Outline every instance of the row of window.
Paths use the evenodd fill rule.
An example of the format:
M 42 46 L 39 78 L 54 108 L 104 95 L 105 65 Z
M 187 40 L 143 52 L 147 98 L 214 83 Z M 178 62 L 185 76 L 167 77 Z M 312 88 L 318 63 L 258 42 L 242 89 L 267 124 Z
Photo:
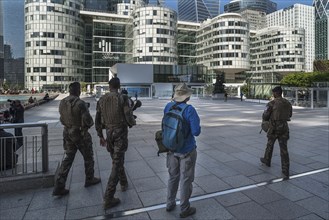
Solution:
M 177 61 L 177 58 L 176 57 L 160 56 L 143 56 L 141 57 L 134 57 L 134 62 L 170 62 L 172 63 Z
M 53 32 L 34 32 L 30 34 L 30 37 L 33 38 L 41 37 L 48 38 L 55 38 L 55 33 Z M 57 33 L 57 38 L 62 39 L 64 39 L 66 35 L 63 33 Z M 75 36 L 71 36 L 74 40 L 79 42 L 83 40 L 79 38 L 81 37 Z
M 30 68 L 32 67 L 27 67 L 27 73 L 30 73 L 32 69 L 32 72 L 36 73 L 43 72 L 47 72 L 47 67 L 36 67 Z M 50 67 L 50 72 L 58 73 L 62 73 L 65 72 L 65 68 L 61 67 Z

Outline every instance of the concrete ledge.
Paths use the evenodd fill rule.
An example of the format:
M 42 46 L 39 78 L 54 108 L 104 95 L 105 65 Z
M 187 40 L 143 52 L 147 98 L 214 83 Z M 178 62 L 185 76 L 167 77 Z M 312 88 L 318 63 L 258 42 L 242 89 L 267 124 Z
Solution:
M 45 173 L 39 172 L 41 173 L 34 173 L 14 176 L 2 177 L 0 179 L 0 193 L 15 192 L 23 190 L 52 187 L 54 186 L 55 174 L 56 174 L 58 169 L 59 169 L 59 162 L 53 162 L 49 164 L 49 171 Z

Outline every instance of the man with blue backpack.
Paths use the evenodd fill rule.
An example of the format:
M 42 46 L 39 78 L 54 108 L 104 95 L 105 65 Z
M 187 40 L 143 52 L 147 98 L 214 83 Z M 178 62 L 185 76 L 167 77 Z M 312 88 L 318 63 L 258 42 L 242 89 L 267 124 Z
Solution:
M 198 136 L 201 132 L 200 119 L 195 109 L 192 105 L 188 105 L 187 103 L 190 99 L 193 90 L 188 87 L 184 82 L 175 87 L 175 92 L 173 97 L 173 101 L 167 104 L 164 110 L 164 116 L 162 120 L 162 140 L 163 144 L 169 151 L 167 154 L 167 165 L 169 174 L 167 199 L 166 206 L 166 211 L 171 212 L 176 206 L 176 202 L 175 200 L 180 181 L 180 206 L 181 210 L 180 217 L 184 218 L 195 214 L 196 210 L 195 208 L 190 206 L 189 200 L 191 196 L 193 187 L 192 182 L 194 181 L 195 167 L 197 155 L 195 136 Z

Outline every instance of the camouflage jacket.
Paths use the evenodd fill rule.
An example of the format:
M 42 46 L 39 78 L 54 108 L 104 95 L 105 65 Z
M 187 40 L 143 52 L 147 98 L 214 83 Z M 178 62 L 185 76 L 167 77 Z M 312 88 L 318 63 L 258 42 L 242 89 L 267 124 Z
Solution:
M 76 96 L 71 95 L 61 100 L 59 107 L 60 119 L 60 120 L 63 125 L 68 129 L 72 128 L 76 128 L 82 130 L 87 130 L 94 125 L 94 121 L 89 112 L 89 110 L 86 103 L 78 97 Z
M 132 106 L 127 95 L 118 93 L 119 92 L 110 91 L 112 92 L 107 93 L 101 97 L 97 103 L 96 112 L 95 126 L 99 137 L 103 137 L 102 129 L 106 128 L 107 129 L 115 127 L 127 126 L 131 127 L 137 124 L 133 115 Z

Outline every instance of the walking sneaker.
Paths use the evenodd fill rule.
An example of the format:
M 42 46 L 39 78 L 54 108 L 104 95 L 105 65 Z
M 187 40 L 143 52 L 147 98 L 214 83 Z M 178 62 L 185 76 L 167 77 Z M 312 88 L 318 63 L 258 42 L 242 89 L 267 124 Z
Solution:
M 175 203 L 171 205 L 166 207 L 166 211 L 169 212 L 173 211 L 175 209 L 176 205 L 176 203 Z
M 196 213 L 196 208 L 192 207 L 189 207 L 187 210 L 180 213 L 180 218 L 185 218 L 192 215 Z
M 68 194 L 69 192 L 70 191 L 64 188 L 55 188 L 53 191 L 52 195 L 55 196 L 64 196 Z
M 271 167 L 271 165 L 269 161 L 268 161 L 264 158 L 260 158 L 260 161 L 264 164 L 269 167 Z
M 85 185 L 83 186 L 87 187 L 97 184 L 101 182 L 101 179 L 96 177 L 92 177 L 94 178 L 90 180 L 86 180 L 85 183 Z
M 120 203 L 120 199 L 116 198 L 113 198 L 109 200 L 105 200 L 103 205 L 104 209 L 104 210 L 109 209 L 116 206 Z
M 128 189 L 128 183 L 124 184 L 126 185 L 121 185 L 121 191 L 124 192 Z

